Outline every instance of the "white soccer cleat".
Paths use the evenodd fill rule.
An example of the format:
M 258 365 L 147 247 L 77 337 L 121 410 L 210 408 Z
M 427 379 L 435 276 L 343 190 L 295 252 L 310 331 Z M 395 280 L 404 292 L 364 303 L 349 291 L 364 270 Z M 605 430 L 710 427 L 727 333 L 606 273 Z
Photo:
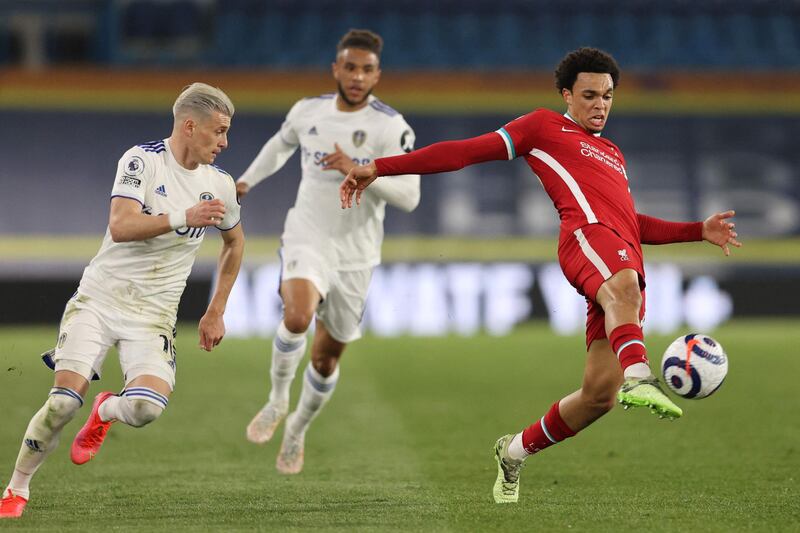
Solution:
M 304 464 L 304 434 L 296 435 L 289 433 L 287 430 L 284 435 L 279 453 L 276 459 L 276 468 L 279 473 L 287 475 L 294 475 L 301 472 Z
M 288 412 L 288 405 L 269 402 L 257 413 L 247 427 L 246 433 L 248 441 L 258 444 L 263 444 L 271 440 L 279 424 L 286 416 Z

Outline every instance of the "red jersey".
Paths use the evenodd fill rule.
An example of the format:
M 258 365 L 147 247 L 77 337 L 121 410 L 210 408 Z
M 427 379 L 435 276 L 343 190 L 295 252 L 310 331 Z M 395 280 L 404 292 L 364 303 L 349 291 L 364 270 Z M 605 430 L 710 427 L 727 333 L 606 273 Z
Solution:
M 624 157 L 621 151 L 614 143 L 596 134 L 589 133 L 566 116 L 544 109 L 538 109 L 511 122 L 497 131 L 505 142 L 509 159 L 519 156 L 523 157 L 537 176 L 556 207 L 561 221 L 561 230 L 569 233 L 588 224 L 600 223 L 612 229 L 626 241 L 638 248 L 641 241 L 638 221 L 626 174 Z
M 378 175 L 424 174 L 453 171 L 480 162 L 508 159 L 523 156 L 539 179 L 558 210 L 562 231 L 572 232 L 585 225 L 599 223 L 613 230 L 641 254 L 640 243 L 659 244 L 702 240 L 702 222 L 686 223 L 670 222 L 637 213 L 628 185 L 623 154 L 614 143 L 597 135 L 589 133 L 568 117 L 545 109 L 539 109 L 513 121 L 496 131 L 465 140 L 440 142 L 403 155 L 374 159 Z

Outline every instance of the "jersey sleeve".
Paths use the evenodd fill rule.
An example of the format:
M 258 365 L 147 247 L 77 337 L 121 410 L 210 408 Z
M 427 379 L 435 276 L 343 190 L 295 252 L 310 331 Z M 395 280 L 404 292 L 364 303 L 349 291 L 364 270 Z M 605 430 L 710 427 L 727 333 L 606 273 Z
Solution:
M 232 229 L 240 223 L 241 208 L 234 180 L 227 172 L 217 169 L 220 173 L 222 178 L 226 180 L 221 198 L 225 205 L 225 215 L 222 220 L 217 226 L 221 231 L 228 231 Z
M 506 147 L 507 155 L 509 160 L 528 153 L 534 148 L 542 127 L 542 117 L 538 110 L 522 116 L 508 123 L 496 131 L 503 140 Z
M 397 115 L 390 122 L 385 130 L 383 136 L 381 153 L 377 156 L 384 157 L 409 153 L 414 150 L 415 140 L 415 134 L 413 130 L 401 115 Z
M 145 193 L 155 173 L 155 163 L 148 153 L 138 147 L 133 147 L 124 154 L 118 163 L 115 181 L 110 197 L 121 197 L 133 199 L 145 206 Z
M 290 110 L 281 126 L 278 134 L 284 143 L 293 147 L 299 146 L 300 142 L 297 133 L 297 123 L 300 117 L 303 104 L 302 105 L 302 100 L 295 103 Z
M 660 219 L 640 213 L 636 213 L 640 229 L 640 240 L 642 244 L 667 244 L 683 242 L 693 242 L 702 241 L 703 222 L 673 222 Z

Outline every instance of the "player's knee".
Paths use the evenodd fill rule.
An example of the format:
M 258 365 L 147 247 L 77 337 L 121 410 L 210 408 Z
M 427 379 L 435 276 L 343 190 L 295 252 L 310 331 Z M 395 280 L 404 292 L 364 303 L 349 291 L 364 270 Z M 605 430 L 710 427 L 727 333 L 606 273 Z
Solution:
M 312 359 L 312 365 L 317 372 L 322 376 L 327 378 L 332 375 L 335 371 L 337 367 L 338 363 L 338 357 L 320 357 Z
M 54 428 L 61 427 L 70 421 L 75 415 L 81 407 L 81 403 L 76 399 L 69 396 L 58 394 L 51 394 L 46 402 L 47 408 L 47 425 Z
M 130 425 L 134 427 L 142 427 L 156 420 L 161 415 L 164 410 L 164 408 L 149 401 L 137 399 L 129 399 L 130 415 Z
M 303 333 L 307 331 L 309 327 L 314 315 L 313 311 L 292 309 L 291 311 L 287 309 L 285 313 L 283 321 L 286 329 L 293 333 Z
M 616 399 L 620 384 L 616 379 L 604 379 L 602 382 L 593 384 L 589 387 L 584 386 L 583 391 L 583 400 L 587 407 L 593 411 L 603 414 L 613 409 L 616 404 Z

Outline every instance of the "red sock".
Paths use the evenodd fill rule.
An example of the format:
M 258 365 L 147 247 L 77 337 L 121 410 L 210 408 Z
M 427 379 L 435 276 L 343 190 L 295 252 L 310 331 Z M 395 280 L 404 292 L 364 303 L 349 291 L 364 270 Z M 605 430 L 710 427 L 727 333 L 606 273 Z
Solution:
M 541 419 L 523 431 L 522 436 L 522 445 L 529 454 L 534 454 L 569 437 L 575 436 L 575 432 L 570 429 L 560 416 L 559 407 L 559 402 L 555 402 Z
M 624 324 L 615 328 L 611 333 L 609 338 L 613 351 L 617 356 L 623 370 L 635 363 L 648 363 L 642 329 L 639 325 L 633 324 Z

